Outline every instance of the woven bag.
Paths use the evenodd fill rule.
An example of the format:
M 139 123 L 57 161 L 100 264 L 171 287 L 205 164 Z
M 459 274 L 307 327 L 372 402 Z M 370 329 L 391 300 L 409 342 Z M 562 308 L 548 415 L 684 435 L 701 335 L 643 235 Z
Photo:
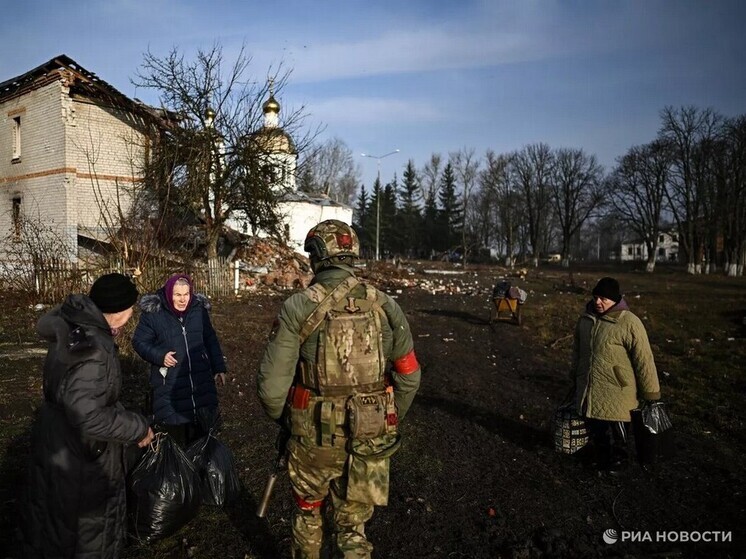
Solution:
M 553 424 L 554 444 L 556 452 L 567 454 L 573 454 L 585 446 L 588 441 L 588 431 L 585 419 L 574 412 L 570 403 L 561 406 L 555 411 Z

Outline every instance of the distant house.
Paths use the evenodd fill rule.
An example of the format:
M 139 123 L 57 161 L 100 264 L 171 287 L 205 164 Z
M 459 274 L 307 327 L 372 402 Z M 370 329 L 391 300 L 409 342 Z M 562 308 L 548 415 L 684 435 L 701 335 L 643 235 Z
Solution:
M 137 160 L 141 160 L 148 143 L 148 133 L 163 115 L 159 111 L 129 98 L 65 55 L 60 55 L 21 75 L 0 83 L 0 240 L 21 236 L 24 219 L 33 220 L 56 232 L 69 249 L 67 257 L 75 261 L 80 239 L 104 240 L 110 232 L 104 217 L 119 208 L 126 212 L 130 201 L 128 190 L 139 181 Z
M 545 259 L 546 262 L 553 263 L 557 263 L 561 262 L 561 254 L 559 253 L 549 253 Z
M 655 258 L 655 262 L 677 262 L 679 257 L 679 235 L 677 231 L 673 230 L 659 231 L 658 242 Z M 620 260 L 623 262 L 636 261 L 647 261 L 648 257 L 648 252 L 646 244 L 640 240 L 621 243 L 620 254 Z

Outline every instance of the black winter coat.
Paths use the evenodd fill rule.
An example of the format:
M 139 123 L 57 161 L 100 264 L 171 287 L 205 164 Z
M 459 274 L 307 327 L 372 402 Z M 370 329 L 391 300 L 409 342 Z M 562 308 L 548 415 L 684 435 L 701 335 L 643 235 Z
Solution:
M 211 304 L 203 295 L 197 294 L 192 297 L 183 317 L 178 317 L 166 303 L 165 293 L 162 288 L 157 293 L 142 297 L 140 304 L 142 313 L 132 341 L 135 351 L 145 360 L 151 364 L 150 383 L 153 390 L 153 414 L 156 422 L 171 425 L 177 425 L 194 422 L 199 408 L 217 408 L 218 400 L 214 375 L 226 371 L 225 359 L 208 313 Z M 170 368 L 163 367 L 164 356 L 171 351 L 175 351 L 176 365 Z
M 121 371 L 109 325 L 91 299 L 84 295 L 72 295 L 38 321 L 37 331 L 49 344 L 43 372 L 43 401 L 33 427 L 27 481 L 21 501 L 21 528 L 24 535 L 24 557 L 87 558 L 117 558 L 121 552 L 126 525 L 125 466 L 123 451 L 125 444 L 133 444 L 147 436 L 148 422 L 142 415 L 124 410 L 120 403 Z

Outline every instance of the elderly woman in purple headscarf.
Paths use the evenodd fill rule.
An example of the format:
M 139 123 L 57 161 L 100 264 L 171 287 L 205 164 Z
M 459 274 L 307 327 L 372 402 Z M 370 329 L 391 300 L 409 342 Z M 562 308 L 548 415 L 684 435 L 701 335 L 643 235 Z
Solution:
M 162 288 L 154 294 L 142 296 L 140 304 L 142 312 L 132 342 L 135 350 L 142 358 L 151 364 L 150 379 L 154 419 L 159 428 L 168 432 L 181 444 L 186 445 L 205 434 L 206 424 L 199 420 L 200 415 L 208 417 L 218 409 L 216 382 L 225 383 L 226 364 L 217 336 L 209 316 L 210 303 L 204 295 L 194 293 L 191 278 L 184 274 L 177 274 L 170 277 Z

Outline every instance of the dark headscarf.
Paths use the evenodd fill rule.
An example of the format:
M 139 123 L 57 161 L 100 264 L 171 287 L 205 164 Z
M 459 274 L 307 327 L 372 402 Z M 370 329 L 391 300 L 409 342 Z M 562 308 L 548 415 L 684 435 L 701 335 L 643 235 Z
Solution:
M 164 286 L 164 293 L 166 300 L 166 302 L 170 310 L 179 317 L 183 317 L 186 312 L 186 308 L 184 311 L 179 311 L 174 307 L 173 300 L 173 292 L 176 282 L 181 279 L 187 281 L 189 286 L 189 294 L 190 298 L 189 302 L 190 304 L 194 295 L 193 290 L 193 284 L 190 276 L 183 274 L 173 274 L 166 282 Z

